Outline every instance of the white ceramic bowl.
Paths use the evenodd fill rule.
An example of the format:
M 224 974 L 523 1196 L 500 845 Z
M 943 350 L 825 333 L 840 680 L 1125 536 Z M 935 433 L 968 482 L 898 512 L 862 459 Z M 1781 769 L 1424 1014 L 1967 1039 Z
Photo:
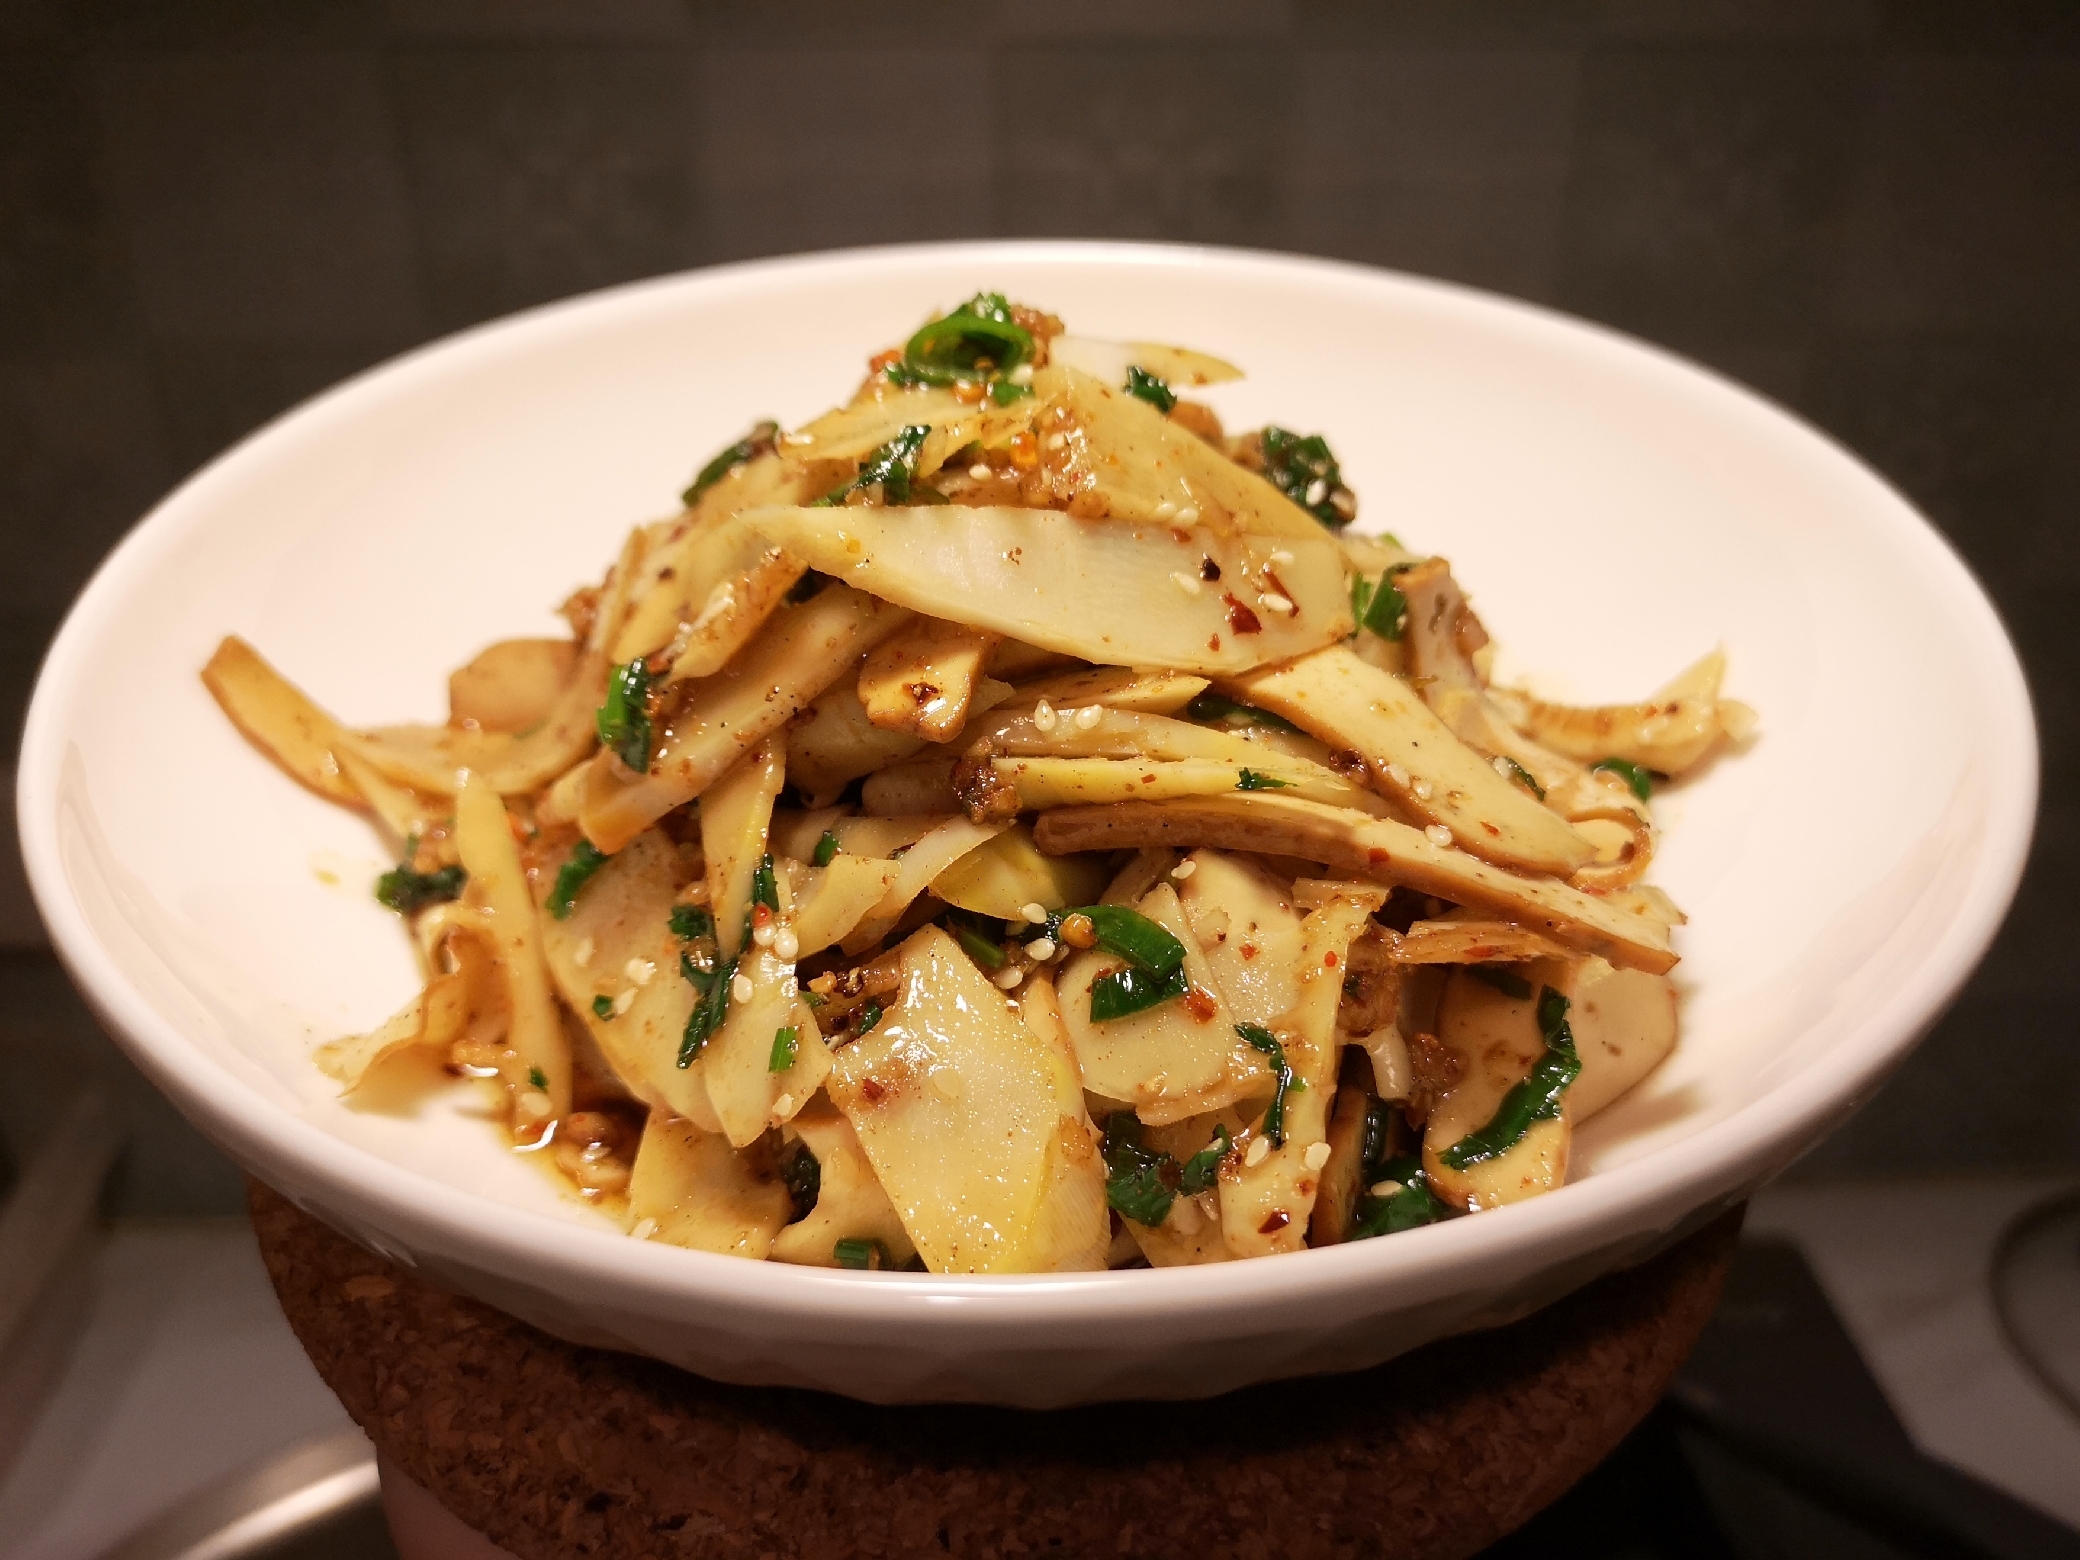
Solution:
M 187 482 L 126 538 L 81 597 L 47 659 L 28 720 L 17 801 L 30 878 L 58 949 L 99 1014 L 154 1082 L 241 1164 L 367 1245 L 564 1337 L 643 1351 L 725 1380 L 816 1386 L 879 1401 L 974 1400 L 1042 1406 L 1113 1397 L 1206 1395 L 1262 1378 L 1370 1364 L 1439 1335 L 1520 1315 L 1734 1203 L 1845 1117 L 1911 1048 L 1979 958 L 2016 886 L 2032 825 L 2037 757 L 2024 682 L 1993 610 L 1955 556 L 1899 496 L 1838 447 L 1750 393 L 1649 347 L 1534 308 L 1399 275 L 1273 255 L 1125 245 L 1014 243 L 882 249 L 724 268 L 613 290 L 471 331 L 349 381 L 265 429 Z M 1235 360 L 1252 376 L 1213 395 L 1232 427 L 1269 419 L 1330 435 L 1372 525 L 1451 557 L 1513 668 L 1570 697 L 1638 697 L 1716 642 L 1731 652 L 1731 689 L 1761 711 L 1761 742 L 1658 803 L 1668 835 L 1654 875 L 1683 904 L 1684 1039 L 1669 1064 L 1580 1135 L 1574 1184 L 1529 1203 L 1368 1243 L 1210 1268 L 991 1279 L 847 1274 L 714 1256 L 629 1240 L 563 1196 L 450 1094 L 405 1117 L 350 1109 L 308 1060 L 314 1042 L 380 1021 L 413 987 L 407 940 L 368 895 L 381 859 L 366 825 L 300 791 L 233 733 L 195 676 L 220 635 L 239 632 L 347 721 L 443 717 L 444 673 L 493 638 L 554 630 L 553 605 L 602 570 L 629 524 L 667 512 L 689 472 L 757 415 L 800 421 L 848 394 L 868 353 L 981 286 L 1047 305 L 1085 334 L 1187 342 Z

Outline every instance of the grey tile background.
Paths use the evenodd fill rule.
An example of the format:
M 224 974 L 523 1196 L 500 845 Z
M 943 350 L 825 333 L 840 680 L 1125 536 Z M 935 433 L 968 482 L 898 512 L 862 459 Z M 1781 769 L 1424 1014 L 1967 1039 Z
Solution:
M 700 263 L 838 244 L 988 234 L 1126 235 L 1293 248 L 1434 273 L 1557 305 L 1660 340 L 1767 390 L 1860 451 L 1923 505 L 1989 583 L 2025 651 L 2045 731 L 2045 800 L 2039 844 L 2018 911 L 1971 990 L 1896 1080 L 1799 1172 L 1808 1176 L 2071 1168 L 2080 1162 L 2080 1031 L 2065 980 L 2080 924 L 2068 883 L 2080 868 L 2080 721 L 2070 620 L 2080 569 L 2080 4 L 2051 0 L 1066 0 L 1049 7 L 970 0 L 774 0 L 0 0 L 0 536 L 0 717 L 15 727 L 42 648 L 92 565 L 155 496 L 249 428 L 335 379 L 434 334 L 572 291 Z M 142 1123 L 123 1203 L 152 1212 L 227 1205 L 233 1179 L 116 1058 L 43 952 L 0 955 L 0 1067 L 40 1087 L 0 1090 L 0 1134 L 19 1152 L 58 1077 L 95 1068 L 121 1088 Z

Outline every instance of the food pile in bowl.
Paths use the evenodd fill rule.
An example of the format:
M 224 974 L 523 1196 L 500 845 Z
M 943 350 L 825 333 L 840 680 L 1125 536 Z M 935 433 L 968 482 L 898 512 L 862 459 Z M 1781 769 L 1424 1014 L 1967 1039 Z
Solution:
M 604 580 L 564 604 L 571 637 L 496 643 L 451 676 L 448 724 L 346 730 L 239 639 L 225 639 L 203 674 L 226 714 L 292 776 L 394 835 L 400 861 L 374 888 L 423 954 L 424 987 L 378 1030 L 324 1044 L 315 1061 L 352 1092 L 416 1052 L 483 1083 L 513 1140 L 644 1239 L 797 1264 L 992 1274 L 1214 1263 L 1384 1235 L 1548 1192 L 1566 1179 L 1573 1130 L 1644 1077 L 1677 1043 L 1675 905 L 1651 885 L 1653 789 L 1746 738 L 1753 715 L 1721 694 L 1716 652 L 1637 705 L 1572 708 L 1491 681 L 1488 636 L 1445 560 L 1351 528 L 1359 507 L 1324 436 L 1270 426 L 1235 436 L 1189 390 L 1239 373 L 1195 350 L 1075 337 L 1053 316 L 984 292 L 875 358 L 849 403 L 789 433 L 763 421 L 699 470 L 674 517 L 634 529 Z

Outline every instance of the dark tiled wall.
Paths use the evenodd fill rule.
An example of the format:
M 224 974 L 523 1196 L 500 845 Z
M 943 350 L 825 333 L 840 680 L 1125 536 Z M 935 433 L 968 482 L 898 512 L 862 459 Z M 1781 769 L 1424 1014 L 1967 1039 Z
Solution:
M 2037 859 L 2014 922 L 1964 1002 L 1895 1084 L 1814 1162 L 1830 1171 L 1904 1171 L 2080 1163 L 2080 1032 L 2062 978 L 2080 920 L 2058 883 L 2080 870 L 2069 610 L 2080 569 L 2073 517 L 2080 484 L 2080 4 L 2049 0 L 1126 0 L 701 3 L 622 0 L 0 0 L 0 516 L 12 544 L 0 583 L 0 700 L 15 721 L 42 646 L 87 570 L 153 497 L 255 423 L 345 373 L 440 332 L 571 291 L 704 262 L 838 244 L 995 233 L 1146 236 L 1304 249 L 1444 275 L 1559 305 L 1669 343 L 1777 395 L 1868 456 L 1929 510 L 1990 583 L 2029 657 L 2045 730 L 2047 798 Z M 60 999 L 25 965 L 6 984 L 39 1013 Z

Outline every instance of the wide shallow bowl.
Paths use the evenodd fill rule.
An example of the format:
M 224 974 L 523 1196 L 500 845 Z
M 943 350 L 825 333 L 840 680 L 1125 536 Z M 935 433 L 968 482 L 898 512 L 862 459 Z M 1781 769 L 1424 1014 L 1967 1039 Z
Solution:
M 1841 449 L 1750 393 L 1653 349 L 1532 307 L 1398 275 L 1276 255 L 1123 245 L 1015 243 L 882 249 L 721 268 L 619 289 L 471 331 L 356 378 L 281 419 L 188 481 L 128 536 L 85 591 L 48 656 L 27 724 L 17 805 L 31 880 L 58 949 L 101 1017 L 155 1083 L 241 1164 L 366 1244 L 571 1340 L 637 1349 L 726 1380 L 820 1387 L 879 1401 L 974 1400 L 1042 1406 L 1113 1397 L 1206 1395 L 1263 1378 L 1370 1364 L 1439 1335 L 1520 1315 L 1613 1265 L 1636 1260 L 1753 1188 L 1850 1113 L 1924 1032 L 1979 958 L 2016 886 L 2032 822 L 2037 758 L 2024 681 L 1993 610 L 1957 558 L 1900 497 Z M 669 512 L 689 472 L 758 415 L 799 422 L 848 394 L 868 354 L 980 286 L 1045 304 L 1085 334 L 1191 343 L 1243 364 L 1251 378 L 1211 394 L 1232 427 L 1271 420 L 1331 437 L 1370 525 L 1452 558 L 1512 670 L 1565 697 L 1638 697 L 1715 643 L 1731 654 L 1730 689 L 1761 711 L 1760 741 L 1656 804 L 1668 835 L 1654 875 L 1683 906 L 1683 1040 L 1670 1062 L 1578 1136 L 1573 1184 L 1525 1204 L 1344 1248 L 1197 1269 L 995 1278 L 854 1274 L 752 1262 L 628 1240 L 513 1152 L 460 1086 L 402 1112 L 352 1108 L 309 1061 L 317 1041 L 376 1025 L 414 988 L 408 940 L 368 894 L 382 861 L 368 825 L 298 789 L 232 731 L 195 675 L 221 634 L 240 633 L 349 723 L 443 716 L 444 674 L 491 639 L 555 630 L 552 607 L 604 568 L 629 524 Z

